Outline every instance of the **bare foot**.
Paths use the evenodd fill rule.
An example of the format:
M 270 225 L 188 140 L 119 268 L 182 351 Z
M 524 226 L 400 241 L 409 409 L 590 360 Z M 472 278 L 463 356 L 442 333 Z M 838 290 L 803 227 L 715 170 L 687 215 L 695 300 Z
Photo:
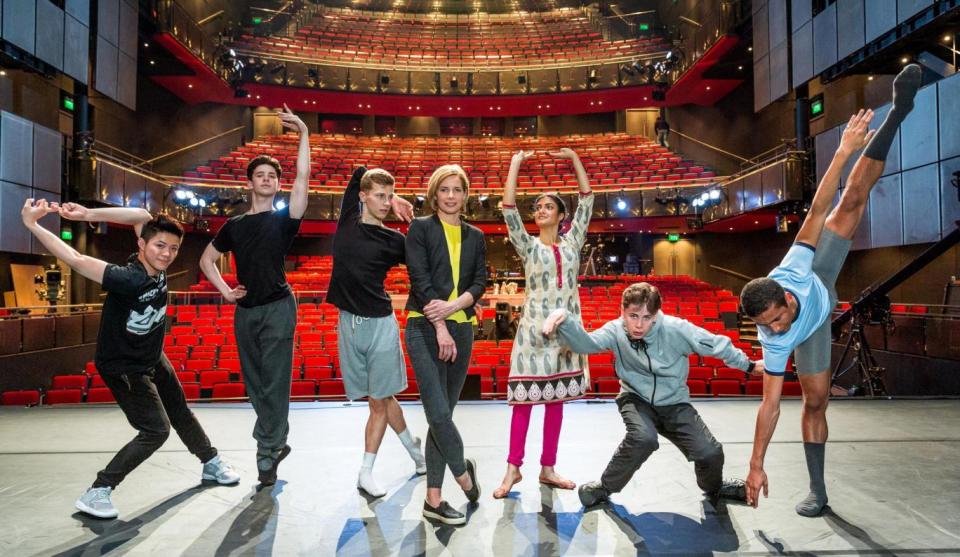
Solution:
M 508 464 L 507 471 L 501 484 L 493 493 L 493 497 L 496 499 L 501 499 L 506 497 L 509 493 L 514 485 L 522 480 L 522 475 L 520 472 L 519 468 L 512 464 Z
M 553 467 L 549 467 L 543 466 L 539 476 L 539 482 L 545 485 L 561 489 L 571 490 L 576 487 L 576 483 L 557 474 Z

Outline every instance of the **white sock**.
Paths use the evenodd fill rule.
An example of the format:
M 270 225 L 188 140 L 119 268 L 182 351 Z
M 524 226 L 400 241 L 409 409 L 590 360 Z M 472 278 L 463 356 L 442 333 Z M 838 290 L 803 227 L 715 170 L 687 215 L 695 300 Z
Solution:
M 370 495 L 374 497 L 381 497 L 387 493 L 379 487 L 373 479 L 372 470 L 374 462 L 376 457 L 376 453 L 370 453 L 364 452 L 363 464 L 359 472 L 357 486 L 362 489 Z
M 409 451 L 416 449 L 417 447 L 415 440 L 408 428 L 403 431 L 397 434 L 401 442 L 405 448 Z
M 376 453 L 365 452 L 363 458 L 362 468 L 366 468 L 372 471 L 377 455 Z

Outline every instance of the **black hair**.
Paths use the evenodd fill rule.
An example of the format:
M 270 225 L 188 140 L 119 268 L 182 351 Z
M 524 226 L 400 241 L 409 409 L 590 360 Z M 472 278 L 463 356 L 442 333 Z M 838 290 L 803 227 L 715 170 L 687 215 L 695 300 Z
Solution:
M 558 208 L 558 213 L 562 213 L 565 217 L 567 215 L 566 204 L 560 197 L 555 194 L 545 193 L 538 196 L 533 202 L 533 206 L 536 206 L 537 202 L 543 198 L 549 198 L 554 201 Z
M 757 317 L 772 306 L 783 307 L 786 303 L 785 292 L 782 286 L 774 280 L 768 277 L 760 277 L 752 280 L 745 285 L 741 292 L 740 302 L 744 313 L 750 317 Z
M 172 234 L 181 239 L 184 235 L 184 229 L 178 221 L 163 214 L 159 214 L 148 222 L 144 223 L 141 229 L 140 237 L 146 242 L 159 233 L 164 232 Z
M 252 181 L 252 176 L 255 169 L 259 166 L 265 164 L 272 166 L 275 170 L 277 174 L 277 178 L 279 179 L 282 173 L 282 169 L 278 160 L 268 155 L 259 155 L 248 163 L 246 170 L 247 179 Z

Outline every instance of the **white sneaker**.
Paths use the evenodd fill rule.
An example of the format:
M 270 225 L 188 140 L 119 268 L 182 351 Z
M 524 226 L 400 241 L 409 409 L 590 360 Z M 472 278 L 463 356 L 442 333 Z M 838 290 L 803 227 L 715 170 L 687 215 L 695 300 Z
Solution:
M 415 474 L 422 475 L 426 474 L 427 470 L 424 454 L 421 449 L 422 443 L 421 438 L 415 438 L 415 449 L 408 451 L 415 464 Z
M 221 485 L 232 485 L 240 482 L 240 476 L 229 463 L 224 462 L 219 455 L 215 457 L 203 464 L 202 473 L 202 480 L 211 481 L 215 481 Z
M 96 488 L 90 487 L 75 503 L 76 509 L 82 512 L 98 518 L 117 518 L 118 512 L 112 503 L 110 496 L 113 488 L 107 487 Z
M 373 497 L 381 497 L 387 493 L 379 487 L 375 482 L 372 475 L 372 469 L 364 467 L 361 467 L 357 483 L 357 487 Z

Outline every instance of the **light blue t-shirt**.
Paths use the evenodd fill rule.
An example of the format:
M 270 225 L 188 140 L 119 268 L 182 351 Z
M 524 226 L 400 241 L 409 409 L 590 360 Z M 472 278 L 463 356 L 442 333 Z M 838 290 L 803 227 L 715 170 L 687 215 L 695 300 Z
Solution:
M 779 266 L 773 269 L 768 275 L 794 296 L 798 303 L 798 312 L 795 320 L 788 331 L 782 334 L 776 334 L 764 326 L 758 326 L 758 334 L 762 346 L 765 371 L 772 375 L 784 375 L 790 355 L 796 347 L 811 336 L 825 321 L 831 314 L 832 306 L 827 288 L 811 268 L 815 252 L 815 248 L 803 243 L 795 243 L 789 250 Z

